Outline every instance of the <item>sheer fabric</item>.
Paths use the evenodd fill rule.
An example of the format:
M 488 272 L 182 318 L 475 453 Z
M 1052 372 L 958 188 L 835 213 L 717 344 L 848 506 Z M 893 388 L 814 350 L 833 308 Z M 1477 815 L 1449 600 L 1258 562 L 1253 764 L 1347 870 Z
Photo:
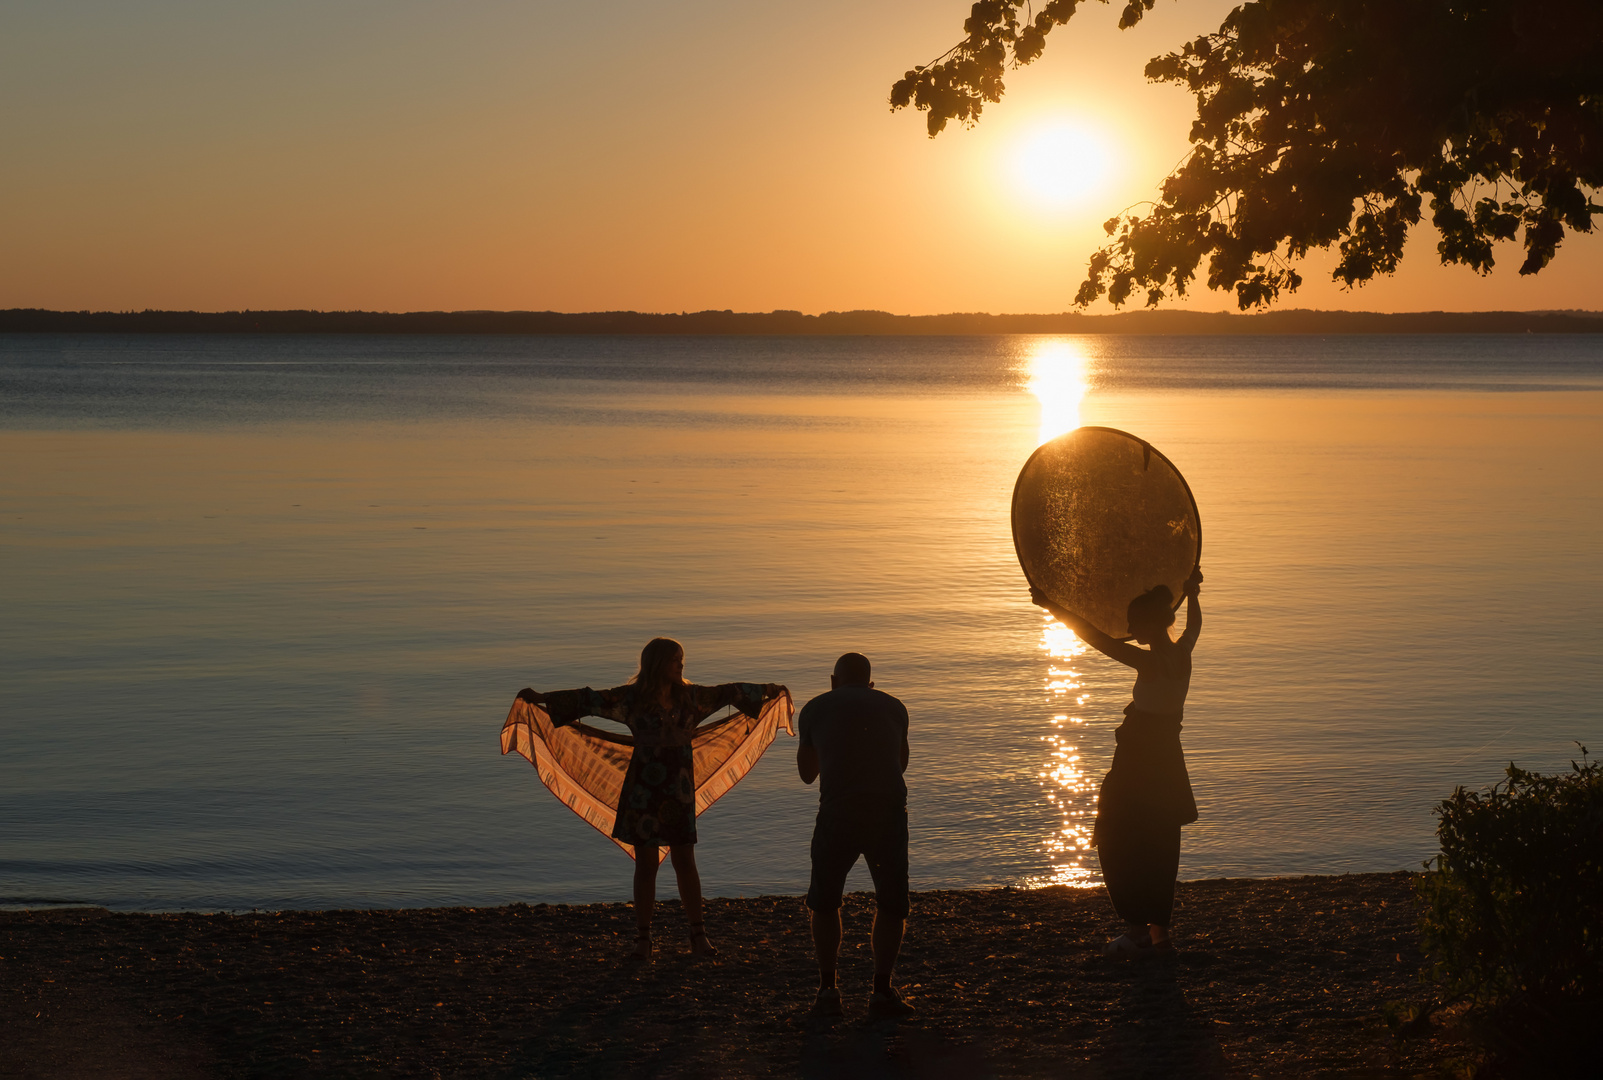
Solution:
M 612 837 L 620 796 L 636 739 L 577 722 L 558 727 L 546 709 L 516 698 L 501 731 L 502 754 L 515 751 L 533 764 L 542 782 L 559 800 L 634 858 L 634 846 Z M 698 725 L 691 739 L 695 778 L 695 813 L 699 815 L 725 794 L 754 766 L 781 729 L 794 736 L 794 706 L 788 691 L 764 703 L 755 718 L 735 709 L 725 716 Z M 667 856 L 667 847 L 659 846 L 659 861 Z

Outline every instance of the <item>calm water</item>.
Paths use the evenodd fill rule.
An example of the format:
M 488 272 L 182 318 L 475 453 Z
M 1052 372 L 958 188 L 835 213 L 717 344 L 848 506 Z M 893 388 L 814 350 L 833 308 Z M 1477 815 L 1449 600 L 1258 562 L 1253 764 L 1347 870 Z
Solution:
M 1589 337 L 804 339 L 70 338 L 0 336 L 0 904 L 79 901 L 121 908 L 303 907 L 624 899 L 628 860 L 549 796 L 525 761 L 498 756 L 497 733 L 515 690 L 622 682 L 647 637 L 670 634 L 686 643 L 691 678 L 787 682 L 800 700 L 823 690 L 835 655 L 856 648 L 876 660 L 876 682 L 910 704 L 913 873 L 916 888 L 1096 881 L 1086 817 L 1129 691 L 1125 670 L 1081 648 L 1030 605 L 1007 532 L 1012 478 L 1041 437 L 1077 422 L 1115 425 L 1149 438 L 1183 469 L 1202 509 L 1206 615 L 1184 735 L 1203 820 L 1185 831 L 1184 877 L 1411 869 L 1433 850 L 1432 805 L 1455 786 L 1491 783 L 1509 759 L 1544 770 L 1565 766 L 1577 739 L 1603 749 L 1603 568 L 1603 339 Z M 703 880 L 713 895 L 804 891 L 814 791 L 795 780 L 792 741 L 782 736 L 760 767 L 701 820 Z

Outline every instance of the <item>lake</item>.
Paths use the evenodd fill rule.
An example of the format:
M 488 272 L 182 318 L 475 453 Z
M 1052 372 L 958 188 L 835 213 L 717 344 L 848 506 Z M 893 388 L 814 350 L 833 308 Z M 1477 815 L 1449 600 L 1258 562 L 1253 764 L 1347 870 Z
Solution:
M 1098 882 L 1089 819 L 1131 679 L 1033 608 L 1011 547 L 1008 504 L 1016 471 L 1042 439 L 1081 422 L 1119 427 L 1151 441 L 1183 471 L 1202 513 L 1205 621 L 1182 735 L 1202 817 L 1184 835 L 1182 878 L 1414 869 L 1435 850 L 1432 807 L 1455 787 L 1494 783 L 1507 763 L 1566 769 L 1579 741 L 1603 751 L 1603 336 L 785 338 L 6 336 L 0 351 L 0 904 L 90 903 L 126 910 L 290 908 L 625 900 L 628 858 L 549 795 L 525 760 L 499 755 L 498 733 L 515 691 L 622 683 L 650 636 L 680 638 L 692 680 L 785 682 L 800 702 L 826 689 L 834 657 L 858 649 L 911 712 L 912 879 L 915 889 Z M 793 740 L 782 734 L 755 771 L 701 818 L 699 859 L 708 895 L 805 892 L 815 791 L 796 779 Z

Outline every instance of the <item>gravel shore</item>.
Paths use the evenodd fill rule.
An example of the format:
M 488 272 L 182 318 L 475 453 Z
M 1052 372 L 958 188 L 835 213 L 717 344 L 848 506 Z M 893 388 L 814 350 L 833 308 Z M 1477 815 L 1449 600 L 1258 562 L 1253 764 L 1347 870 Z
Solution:
M 802 899 L 790 896 L 708 901 L 707 926 L 723 955 L 712 961 L 691 960 L 676 903 L 660 904 L 654 962 L 630 962 L 633 916 L 627 904 L 227 914 L 115 914 L 93 909 L 0 913 L 0 1078 L 429 1077 L 1005 1077 L 1412 1076 L 1429 1071 L 1453 1051 L 1440 1035 L 1394 1042 L 1379 1013 L 1387 1000 L 1422 997 L 1415 911 L 1406 873 L 1198 881 L 1180 885 L 1173 963 L 1105 961 L 1099 945 L 1120 930 L 1100 889 L 945 891 L 916 894 L 897 980 L 919 1015 L 901 1024 L 868 1022 L 870 896 L 848 896 L 841 972 L 848 1015 L 829 1024 L 808 1017 L 817 977 Z

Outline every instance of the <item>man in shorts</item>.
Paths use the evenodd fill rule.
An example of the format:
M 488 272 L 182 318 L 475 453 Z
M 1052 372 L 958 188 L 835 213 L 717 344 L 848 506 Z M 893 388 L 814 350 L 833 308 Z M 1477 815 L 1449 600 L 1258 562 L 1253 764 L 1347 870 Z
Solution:
M 814 1009 L 818 1015 L 842 1016 L 841 997 L 836 984 L 836 964 L 842 933 L 840 910 L 846 877 L 860 856 L 865 858 L 874 883 L 877 909 L 871 937 L 876 972 L 868 1013 L 875 1019 L 906 1018 L 914 1011 L 890 984 L 908 913 L 908 825 L 904 774 L 909 758 L 907 709 L 898 699 L 873 688 L 869 659 L 858 653 L 846 653 L 836 662 L 829 691 L 810 700 L 800 712 L 797 766 L 803 783 L 820 779 L 820 804 L 811 846 L 812 872 L 807 901 L 820 972 L 820 987 Z

